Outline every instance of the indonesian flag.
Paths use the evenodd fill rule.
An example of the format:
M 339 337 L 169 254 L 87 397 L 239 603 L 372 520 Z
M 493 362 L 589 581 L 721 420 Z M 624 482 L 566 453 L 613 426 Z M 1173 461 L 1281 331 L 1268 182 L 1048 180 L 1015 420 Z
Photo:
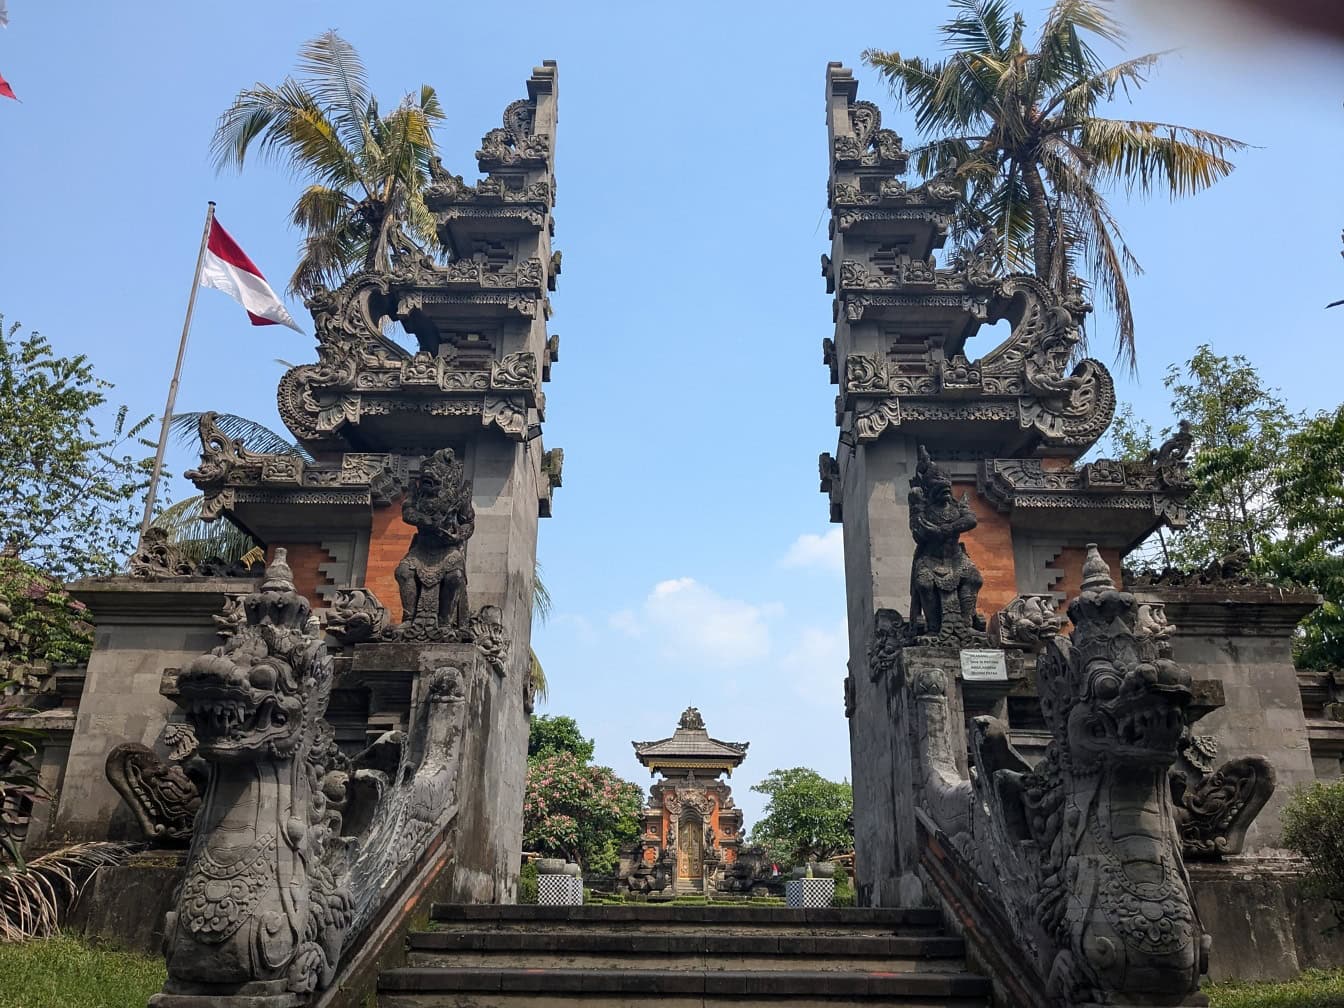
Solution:
M 5 80 L 3 76 L 0 76 L 0 96 L 6 97 L 11 99 L 18 100 L 16 95 L 9 83 Z
M 257 267 L 216 220 L 212 218 L 205 256 L 201 267 L 200 286 L 222 291 L 242 304 L 254 326 L 281 324 L 303 333 Z

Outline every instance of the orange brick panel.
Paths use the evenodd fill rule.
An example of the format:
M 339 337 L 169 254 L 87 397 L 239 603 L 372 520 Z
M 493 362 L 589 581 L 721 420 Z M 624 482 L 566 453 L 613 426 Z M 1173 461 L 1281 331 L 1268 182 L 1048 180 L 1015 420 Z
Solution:
M 973 484 L 960 483 L 953 486 L 958 499 L 966 490 L 970 506 L 978 521 L 976 528 L 961 536 L 970 557 L 981 572 L 984 582 L 979 598 L 978 609 L 988 618 L 1003 608 L 1018 595 L 1012 540 L 1012 532 L 1008 517 L 979 496 Z
M 416 529 L 403 521 L 401 515 L 401 497 L 388 506 L 374 509 L 370 537 L 369 553 L 366 566 L 365 584 L 387 608 L 392 619 L 399 621 L 402 617 L 399 591 L 394 574 L 395 568 L 405 556 Z

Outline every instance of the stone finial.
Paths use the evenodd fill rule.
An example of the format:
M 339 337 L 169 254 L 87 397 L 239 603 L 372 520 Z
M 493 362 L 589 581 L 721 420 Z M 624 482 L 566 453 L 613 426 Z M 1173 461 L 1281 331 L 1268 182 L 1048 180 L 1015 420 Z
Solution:
M 1086 548 L 1087 553 L 1082 570 L 1083 577 L 1081 587 L 1082 592 L 1092 592 L 1112 590 L 1116 589 L 1108 564 L 1101 556 L 1096 543 L 1089 543 Z
M 686 709 L 681 716 L 678 724 L 678 728 L 690 730 L 705 730 L 705 723 L 700 713 L 697 708 L 691 706 Z
M 264 593 L 268 591 L 285 592 L 295 590 L 292 571 L 287 562 L 287 547 L 277 547 L 273 558 L 266 569 L 261 589 Z

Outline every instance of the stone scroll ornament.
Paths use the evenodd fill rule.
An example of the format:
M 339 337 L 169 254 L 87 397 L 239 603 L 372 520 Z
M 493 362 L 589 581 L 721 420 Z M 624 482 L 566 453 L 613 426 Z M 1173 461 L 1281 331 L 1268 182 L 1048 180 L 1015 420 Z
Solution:
M 1046 988 L 1043 1003 L 1055 1006 L 1186 1005 L 1206 967 L 1209 941 L 1200 924 L 1183 858 L 1183 840 L 1167 774 L 1179 755 L 1192 694 L 1189 674 L 1160 652 L 1157 640 L 1139 626 L 1139 605 L 1133 594 L 1118 590 L 1095 546 L 1088 546 L 1080 593 L 1068 606 L 1071 634 L 1047 637 L 1037 669 L 1041 708 L 1050 736 L 1045 758 L 1033 769 L 1010 744 L 1007 724 L 993 717 L 977 717 L 970 726 L 976 774 L 964 780 L 951 758 L 959 738 L 948 716 L 947 688 L 955 679 L 954 659 L 937 649 L 906 651 L 906 661 L 919 669 L 908 677 L 915 722 L 910 733 L 918 768 L 917 802 L 975 870 L 977 887 L 1012 926 L 1011 942 L 1025 950 Z
M 127 803 L 149 842 L 157 846 L 187 846 L 192 836 L 194 823 L 208 779 L 208 767 L 198 755 L 195 735 L 187 725 L 169 724 L 164 727 L 163 740 L 169 751 L 169 760 L 163 760 L 149 747 L 136 743 L 124 743 L 116 746 L 109 752 L 105 766 L 108 780 Z
M 932 461 L 926 449 L 920 445 L 916 470 L 908 497 L 911 529 L 916 546 L 911 575 L 912 596 L 910 625 L 919 643 L 971 647 L 988 645 L 985 621 L 975 608 L 983 578 L 961 542 L 960 535 L 976 527 L 977 521 L 964 494 L 961 500 L 955 499 L 950 478 Z

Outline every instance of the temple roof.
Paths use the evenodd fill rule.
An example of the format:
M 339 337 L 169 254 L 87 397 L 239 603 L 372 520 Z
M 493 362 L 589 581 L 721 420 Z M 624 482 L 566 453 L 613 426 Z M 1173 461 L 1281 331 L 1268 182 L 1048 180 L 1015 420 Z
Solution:
M 749 743 L 727 742 L 709 737 L 699 710 L 690 706 L 682 715 L 677 728 L 671 737 L 653 741 L 633 742 L 637 759 L 653 773 L 663 770 L 709 770 L 726 772 L 731 776 L 731 770 L 744 760 Z

